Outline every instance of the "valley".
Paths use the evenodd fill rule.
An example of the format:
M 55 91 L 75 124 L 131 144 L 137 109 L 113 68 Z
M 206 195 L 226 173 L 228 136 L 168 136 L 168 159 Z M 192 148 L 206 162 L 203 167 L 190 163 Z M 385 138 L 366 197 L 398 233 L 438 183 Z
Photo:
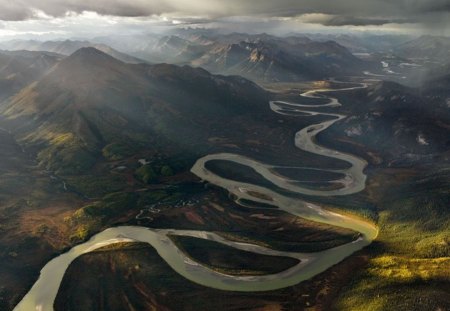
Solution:
M 450 306 L 449 188 L 450 126 L 448 76 L 440 71 L 420 88 L 399 84 L 405 78 L 386 79 L 380 62 L 358 58 L 338 43 L 315 41 L 307 37 L 210 33 L 206 36 L 181 31 L 175 35 L 160 38 L 132 57 L 103 43 L 83 41 L 21 42 L 2 43 L 12 51 L 0 52 L 9 65 L 1 69 L 0 138 L 0 309 L 21 311 L 92 310 L 427 310 L 447 310 Z M 410 60 L 404 49 L 398 47 L 399 55 Z M 425 39 L 401 45 L 424 44 Z M 162 61 L 178 64 L 153 64 Z M 432 58 L 443 58 L 438 52 Z
M 296 206 L 293 200 L 275 193 L 263 188 L 242 183 L 227 181 L 218 176 L 206 171 L 203 164 L 210 160 L 210 155 L 197 161 L 191 171 L 199 177 L 227 190 L 238 198 L 263 203 L 274 202 L 280 209 L 303 218 L 358 231 L 362 234 L 358 239 L 348 244 L 327 250 L 316 256 L 312 255 L 276 252 L 256 245 L 228 242 L 210 233 L 163 230 L 155 231 L 137 227 L 117 227 L 113 229 L 108 229 L 93 237 L 87 242 L 78 246 L 66 253 L 51 261 L 41 272 L 41 276 L 32 289 L 18 305 L 14 310 L 25 310 L 36 306 L 44 310 L 51 310 L 63 275 L 69 264 L 78 256 L 102 246 L 127 241 L 138 241 L 150 243 L 168 264 L 176 271 L 185 277 L 197 283 L 210 287 L 226 290 L 258 291 L 276 289 L 293 285 L 318 273 L 329 267 L 329 260 L 333 264 L 338 262 L 351 253 L 370 243 L 379 233 L 375 226 L 349 217 L 326 211 L 319 207 L 309 203 L 296 200 Z M 233 278 L 229 275 L 222 274 L 225 278 L 202 265 L 198 265 L 192 275 L 190 267 L 193 263 L 185 258 L 176 259 L 175 252 L 176 246 L 167 239 L 168 235 L 191 236 L 211 240 L 237 248 L 262 254 L 284 256 L 298 259 L 298 265 L 283 272 L 266 276 L 252 276 L 247 279 L 243 276 Z M 326 150 L 312 143 L 312 138 L 317 134 L 313 131 L 305 130 L 296 135 L 296 146 L 300 149 L 313 153 L 344 160 L 352 164 L 347 174 L 352 182 L 340 181 L 345 187 L 329 194 L 324 191 L 311 192 L 306 189 L 292 189 L 286 184 L 279 184 L 280 187 L 293 192 L 318 195 L 322 192 L 326 195 L 336 195 L 340 192 L 344 195 L 350 193 L 358 192 L 364 188 L 365 178 L 359 177 L 366 163 L 349 155 L 340 154 L 338 151 Z M 242 158 L 246 166 L 250 166 L 265 178 L 269 180 L 275 180 L 259 169 L 264 168 L 263 164 Z M 333 123 L 326 121 L 311 128 L 325 129 Z M 226 159 L 230 156 L 235 162 L 234 155 L 216 154 L 219 158 Z M 330 103 L 340 104 L 336 99 L 330 99 Z M 263 194 L 256 196 L 252 195 L 253 192 Z M 54 289 L 49 291 L 49 284 Z M 87 206 L 82 210 L 86 213 Z M 324 90 L 317 90 L 319 94 Z M 313 94 L 309 98 L 316 98 Z M 356 185 L 353 190 L 352 184 Z

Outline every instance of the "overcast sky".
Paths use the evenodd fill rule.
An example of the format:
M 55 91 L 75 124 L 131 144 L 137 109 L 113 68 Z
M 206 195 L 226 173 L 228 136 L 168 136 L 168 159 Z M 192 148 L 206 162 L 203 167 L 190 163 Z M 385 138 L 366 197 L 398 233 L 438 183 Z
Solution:
M 60 37 L 85 37 L 107 34 L 124 34 L 132 32 L 158 32 L 175 27 L 217 27 L 229 31 L 268 32 L 279 34 L 294 32 L 306 32 L 367 31 L 404 32 L 420 34 L 450 35 L 450 0 L 0 0 L 0 37 L 9 38 L 17 36 L 38 37 L 42 35 Z

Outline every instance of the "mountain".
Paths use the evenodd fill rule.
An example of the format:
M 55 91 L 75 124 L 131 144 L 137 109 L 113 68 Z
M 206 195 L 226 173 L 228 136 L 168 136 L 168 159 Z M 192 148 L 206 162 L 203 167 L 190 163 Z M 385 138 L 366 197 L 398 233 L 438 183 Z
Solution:
M 439 66 L 434 68 L 425 73 L 427 77 L 420 87 L 421 95 L 425 96 L 431 100 L 440 102 L 442 107 L 446 109 L 450 108 L 450 63 L 448 64 Z
M 47 72 L 58 62 L 64 57 L 56 53 L 40 52 L 16 51 L 12 52 L 8 51 L 0 51 L 0 101 L 5 99 L 14 94 L 24 87 L 42 76 Z
M 399 45 L 395 48 L 396 53 L 403 57 L 411 58 L 426 59 L 436 62 L 443 63 L 450 63 L 450 37 L 443 37 L 426 35 Z
M 146 49 L 150 45 L 155 43 L 163 36 L 162 34 L 148 33 L 141 34 L 136 34 L 132 35 L 128 34 L 117 34 L 113 36 L 102 36 L 93 38 L 88 41 L 97 44 L 101 44 L 109 46 L 114 49 L 121 51 L 130 55 L 136 56 L 135 54 Z
M 206 51 L 208 43 L 203 42 L 197 38 L 197 41 L 193 42 L 173 35 L 169 36 L 165 36 L 159 39 L 155 42 L 150 41 L 146 47 L 134 52 L 135 54 L 152 62 L 153 63 L 162 63 L 164 62 L 177 64 L 182 63 L 186 63 L 193 59 L 201 56 Z
M 212 41 L 217 43 L 228 44 L 238 43 L 242 41 L 249 42 L 268 41 L 273 42 L 293 44 L 308 43 L 313 41 L 307 37 L 299 35 L 293 36 L 283 37 L 279 37 L 275 36 L 265 33 L 255 34 L 241 33 L 235 32 L 227 34 L 222 34 L 212 32 L 214 33 L 204 34 L 200 36 L 204 41 L 208 39 Z M 191 40 L 195 38 L 198 35 L 193 35 L 191 34 L 188 38 Z
M 425 92 L 426 92 L 431 95 L 434 94 L 435 96 L 440 94 L 441 93 L 445 93 L 448 97 L 450 94 L 450 70 L 448 70 L 447 73 L 437 77 L 434 77 L 428 80 L 425 84 L 424 88 Z
M 44 42 L 32 40 L 12 40 L 14 41 L 5 42 L 0 45 L 1 48 L 8 50 L 14 51 L 18 50 L 39 51 L 45 51 L 52 52 L 64 55 L 70 55 L 79 49 L 86 47 L 93 47 L 122 61 L 128 63 L 141 63 L 145 61 L 126 54 L 118 51 L 112 48 L 107 45 L 98 43 L 94 43 L 87 41 L 75 41 L 71 40 L 59 41 L 46 41 Z
M 168 63 L 201 67 L 216 74 L 235 75 L 240 75 L 252 80 L 262 82 L 291 81 L 299 81 L 317 79 L 339 75 L 359 75 L 365 70 L 370 70 L 373 64 L 359 59 L 354 56 L 344 47 L 333 41 L 317 42 L 303 36 L 276 37 L 268 34 L 252 34 L 238 33 L 222 34 L 211 31 L 185 31 L 181 30 L 168 36 L 161 37 L 156 40 L 148 40 L 148 44 L 144 48 L 141 44 L 133 50 L 127 52 L 153 63 Z
M 343 95 L 343 100 L 347 104 L 343 107 L 344 113 L 351 116 L 338 123 L 328 131 L 322 135 L 322 139 L 326 139 L 328 144 L 337 146 L 343 142 L 353 141 L 352 147 L 356 153 L 361 152 L 368 158 L 378 157 L 384 159 L 389 166 L 407 166 L 413 164 L 430 164 L 447 151 L 450 146 L 450 112 L 443 99 L 436 96 L 431 92 L 421 91 L 403 86 L 394 82 L 380 81 L 370 86 L 366 89 Z M 366 156 L 369 152 L 373 156 Z
M 196 150 L 209 136 L 210 128 L 222 124 L 225 129 L 232 118 L 254 112 L 261 105 L 267 106 L 267 94 L 255 84 L 240 77 L 226 77 L 213 75 L 202 69 L 164 64 L 158 65 L 136 64 L 126 64 L 94 48 L 82 48 L 56 65 L 48 74 L 24 89 L 8 102 L 2 113 L 9 121 L 19 140 L 28 147 L 36 150 L 41 165 L 66 174 L 84 171 L 93 165 L 101 156 L 102 149 L 112 144 L 126 144 L 138 148 L 145 146 L 150 147 L 160 141 L 164 141 L 162 149 L 175 146 L 189 150 Z
M 397 46 L 413 39 L 410 35 L 380 35 L 362 34 L 358 35 L 346 34 L 331 34 L 313 33 L 311 34 L 307 34 L 308 37 L 316 41 L 334 41 L 350 50 L 353 53 L 359 53 L 390 52 Z
M 334 42 L 316 42 L 302 38 L 282 38 L 251 41 L 242 41 L 230 44 L 215 44 L 202 56 L 189 63 L 194 66 L 202 67 L 212 72 L 240 75 L 253 80 L 266 82 L 287 81 L 298 81 L 316 79 L 321 79 L 338 75 L 360 74 L 367 64 L 352 55 L 348 50 Z

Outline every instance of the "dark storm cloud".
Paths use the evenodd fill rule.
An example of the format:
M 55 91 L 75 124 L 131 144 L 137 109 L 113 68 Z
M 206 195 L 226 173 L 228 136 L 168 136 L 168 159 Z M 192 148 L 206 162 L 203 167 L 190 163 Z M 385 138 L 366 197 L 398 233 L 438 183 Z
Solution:
M 133 17 L 141 17 L 165 14 L 175 14 L 179 17 L 188 16 L 206 17 L 211 21 L 228 16 L 290 17 L 294 17 L 313 13 L 330 15 L 334 17 L 320 23 L 326 26 L 338 26 L 353 25 L 357 26 L 372 25 L 381 25 L 389 23 L 402 23 L 406 22 L 425 23 L 430 19 L 429 14 L 439 16 L 450 12 L 450 0 L 296 0 L 159 0 L 14 0 L 0 0 L 0 20 L 22 20 L 34 17 L 37 10 L 51 16 L 62 16 L 69 12 L 79 13 L 85 11 L 92 11 L 102 15 Z M 311 23 L 318 23 L 316 20 Z
M 410 0 L 407 4 L 413 11 L 418 12 L 426 13 L 433 12 L 450 12 L 450 0 L 444 0 L 422 1 L 418 1 Z
M 37 10 L 41 11 L 48 15 L 56 17 L 64 15 L 69 12 L 80 13 L 84 11 L 92 11 L 104 15 L 122 16 L 133 17 L 146 16 L 154 14 L 160 14 L 174 9 L 163 0 L 90 0 L 21 0 L 17 1 L 5 0 L 0 0 L 0 18 L 8 20 L 19 20 L 26 19 L 34 15 Z
M 332 15 L 312 14 L 312 16 L 306 16 L 302 18 L 303 22 L 314 24 L 320 24 L 326 26 L 377 26 L 394 23 L 398 24 L 402 24 L 414 22 L 414 19 L 398 18 L 360 18 L 362 17 Z
M 15 1 L 6 1 L 0 0 L 0 20 L 8 21 L 21 20 L 27 19 L 32 17 L 33 16 L 32 11 L 27 8 L 24 7 L 23 4 L 14 2 Z
M 226 0 L 228 1 L 210 0 L 117 0 L 75 1 L 76 0 L 24 0 L 18 1 L 4 0 L 0 0 L 0 10 L 2 17 L 9 20 L 16 18 L 21 19 L 29 17 L 32 13 L 33 9 L 41 10 L 47 14 L 55 16 L 59 16 L 64 14 L 69 11 L 77 12 L 81 12 L 85 10 L 94 11 L 100 14 L 116 15 L 121 16 L 145 16 L 156 14 L 178 12 L 192 14 L 194 10 L 200 15 L 207 13 L 214 16 L 233 15 L 245 15 L 260 14 L 282 16 L 290 16 L 305 13 L 325 13 L 334 14 L 336 10 L 340 11 L 350 9 L 358 10 L 362 7 L 366 8 L 370 11 L 370 3 L 361 6 L 360 1 L 350 0 L 335 0 L 325 5 L 327 1 L 319 0 L 312 1 L 308 0 L 295 1 L 289 0 L 270 1 L 268 0 Z M 378 2 L 381 0 L 374 0 L 370 2 Z M 351 2 L 356 2 L 354 7 Z

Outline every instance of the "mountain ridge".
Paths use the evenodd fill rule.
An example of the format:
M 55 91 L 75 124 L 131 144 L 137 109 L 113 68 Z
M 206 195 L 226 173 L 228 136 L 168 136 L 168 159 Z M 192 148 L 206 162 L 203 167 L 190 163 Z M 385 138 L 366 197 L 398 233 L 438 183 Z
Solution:
M 25 40 L 12 41 L 0 43 L 0 48 L 12 51 L 22 50 L 35 51 L 44 51 L 57 53 L 57 54 L 69 56 L 81 48 L 92 47 L 102 51 L 126 63 L 145 63 L 145 61 L 118 51 L 105 44 L 98 43 L 94 43 L 87 41 L 70 40 L 58 41 L 47 41 Z
M 178 135 L 186 140 L 177 142 L 185 145 L 196 140 L 205 141 L 206 128 L 217 122 L 225 122 L 224 116 L 233 117 L 257 109 L 259 103 L 267 103 L 267 93 L 254 83 L 239 77 L 227 77 L 213 75 L 201 68 L 182 67 L 166 64 L 153 65 L 141 64 L 126 64 L 94 48 L 83 48 L 63 60 L 43 77 L 17 94 L 2 110 L 3 115 L 7 117 L 20 141 L 38 151 L 38 158 L 42 165 L 52 170 L 66 169 L 66 173 L 84 170 L 94 164 L 101 155 L 101 148 L 118 141 L 135 142 L 136 146 L 154 143 L 156 137 L 172 139 Z

